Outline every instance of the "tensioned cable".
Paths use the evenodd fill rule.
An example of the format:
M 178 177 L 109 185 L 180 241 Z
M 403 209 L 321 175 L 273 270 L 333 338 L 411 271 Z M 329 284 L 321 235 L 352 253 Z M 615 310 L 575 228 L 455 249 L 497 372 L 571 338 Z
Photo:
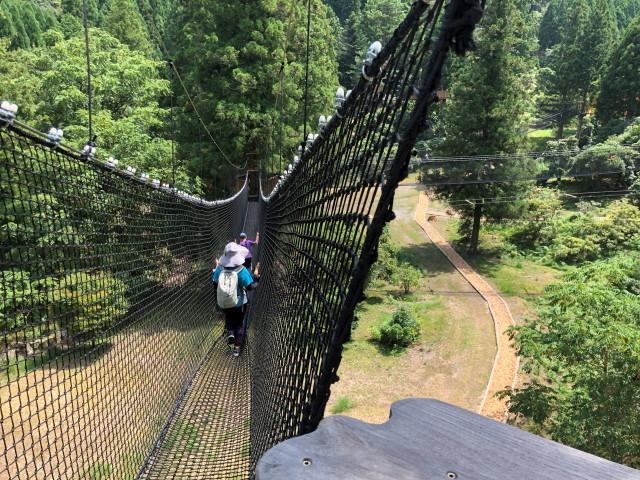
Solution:
M 451 181 L 424 183 L 422 184 L 427 187 L 440 186 L 450 186 L 473 185 L 498 184 L 529 182 L 550 180 L 554 179 L 579 178 L 583 178 L 613 175 L 629 174 L 632 171 L 617 170 L 613 171 L 600 171 L 584 173 L 576 173 L 574 174 L 564 173 L 560 175 L 552 175 L 524 178 L 501 179 L 481 180 L 459 181 Z M 633 170 L 633 173 L 638 173 L 638 170 Z
M 575 156 L 587 150 L 575 148 L 576 149 L 564 150 L 560 149 L 541 152 L 530 152 L 518 154 L 505 154 L 457 156 L 437 157 L 439 156 L 429 157 L 431 159 L 419 162 L 422 165 L 438 164 L 447 163 L 462 163 L 480 161 L 478 162 L 499 161 L 511 161 L 535 159 L 549 157 L 564 156 Z M 598 153 L 617 152 L 614 147 L 607 145 L 595 145 L 591 147 Z M 633 149 L 640 149 L 640 145 L 634 144 L 623 143 L 618 146 Z
M 168 60 L 168 63 L 178 79 L 180 84 L 200 123 L 213 143 L 222 155 L 224 160 L 231 166 L 239 170 L 245 169 L 247 164 L 246 159 L 243 166 L 239 166 L 233 163 L 227 156 L 215 139 L 203 120 L 186 86 L 183 81 L 181 76 L 175 64 L 172 60 Z M 146 20 L 150 20 L 150 23 L 155 35 L 158 40 L 158 47 L 167 58 L 170 58 L 168 49 L 155 23 L 153 17 L 149 18 L 148 12 L 144 8 Z
M 89 142 L 93 141 L 93 123 L 92 119 L 93 115 L 93 104 L 92 79 L 89 33 L 88 18 L 88 11 L 87 0 L 83 0 L 83 18 L 84 38 L 86 62 L 87 84 L 88 108 L 88 118 Z
M 307 7 L 307 13 L 306 50 L 305 73 L 304 102 L 304 110 L 303 141 L 302 146 L 304 155 L 306 149 L 307 130 L 308 114 L 308 89 L 309 73 L 310 51 L 311 16 L 311 10 L 312 0 L 308 0 Z
M 472 198 L 463 200 L 451 201 L 446 202 L 447 206 L 455 207 L 455 206 L 472 204 L 477 203 L 490 204 L 511 203 L 523 200 L 532 200 L 532 196 L 507 196 L 503 197 L 492 197 Z M 634 193 L 632 190 L 626 189 L 620 190 L 613 190 L 597 192 L 597 191 L 588 192 L 564 193 L 560 194 L 561 197 L 573 197 L 577 199 L 588 198 L 610 197 L 621 196 L 626 196 Z
M 234 168 L 241 170 L 245 169 L 247 164 L 247 159 L 243 166 L 236 165 L 230 160 L 222 149 L 217 142 L 206 125 L 182 79 L 182 78 L 175 65 L 171 60 L 169 63 L 172 68 L 182 87 L 184 92 L 187 97 L 189 102 L 193 109 L 201 125 L 209 137 L 212 142 L 217 148 L 227 163 Z

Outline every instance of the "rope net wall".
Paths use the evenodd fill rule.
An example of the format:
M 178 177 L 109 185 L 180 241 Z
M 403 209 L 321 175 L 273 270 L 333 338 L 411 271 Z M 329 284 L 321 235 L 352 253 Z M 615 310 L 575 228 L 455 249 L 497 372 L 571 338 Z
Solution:
M 263 242 L 261 246 L 261 263 L 265 266 L 251 314 L 254 360 L 252 370 L 252 459 L 255 463 L 265 451 L 279 441 L 314 429 L 322 417 L 340 361 L 342 346 L 349 334 L 354 310 L 361 297 L 369 268 L 375 260 L 378 241 L 385 223 L 393 218 L 392 209 L 394 190 L 408 172 L 408 164 L 417 135 L 425 126 L 428 107 L 433 101 L 447 51 L 453 46 L 460 54 L 471 45 L 471 34 L 482 13 L 481 3 L 473 1 L 451 2 L 444 20 L 440 39 L 435 45 L 431 42 L 444 1 L 427 2 L 417 1 L 390 41 L 363 73 L 363 77 L 329 124 L 304 154 L 301 160 L 268 197 L 263 197 Z
M 479 0 L 452 0 L 440 22 L 444 0 L 416 1 L 388 44 L 364 70 L 362 80 L 290 174 L 259 204 L 248 201 L 247 187 L 228 201 L 207 203 L 178 195 L 47 141 L 20 126 L 0 127 L 0 422 L 4 452 L 0 460 L 0 479 L 60 479 L 93 478 L 129 479 L 248 478 L 265 450 L 283 439 L 313 430 L 321 419 L 340 363 L 341 352 L 385 223 L 391 219 L 394 191 L 406 174 L 413 145 L 426 120 L 449 49 L 462 53 L 472 45 L 471 34 L 483 11 Z M 244 227 L 252 237 L 260 225 L 259 256 L 262 280 L 250 303 L 248 344 L 241 358 L 233 358 L 222 338 L 222 324 L 210 278 L 213 259 Z M 437 25 L 441 25 L 439 41 L 431 43 Z
M 242 226 L 246 204 L 246 189 L 232 200 L 211 206 L 199 205 L 155 188 L 63 149 L 53 149 L 25 131 L 16 128 L 0 130 L 0 393 L 1 399 L 0 424 L 4 451 L 0 461 L 0 479 L 135 478 L 208 350 L 213 348 L 222 331 L 209 276 L 215 256 Z M 249 378 L 243 379 L 247 391 Z

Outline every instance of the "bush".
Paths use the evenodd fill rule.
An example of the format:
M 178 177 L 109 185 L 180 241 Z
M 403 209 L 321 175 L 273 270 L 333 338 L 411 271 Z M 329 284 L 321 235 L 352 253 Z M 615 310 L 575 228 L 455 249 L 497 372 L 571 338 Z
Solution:
M 372 267 L 369 278 L 374 281 L 380 280 L 388 282 L 392 281 L 395 274 L 398 268 L 398 248 L 391 242 L 388 224 L 384 229 L 379 241 L 378 252 L 378 256 L 377 260 Z
M 555 228 L 556 234 L 550 249 L 553 258 L 560 261 L 576 263 L 593 260 L 603 255 L 609 256 L 615 254 L 624 249 L 636 249 L 640 247 L 640 210 L 627 200 L 621 200 L 612 203 L 605 208 L 598 208 L 592 205 L 589 210 L 583 210 L 577 214 L 557 220 Z
M 341 397 L 336 401 L 335 405 L 331 409 L 332 414 L 340 414 L 351 409 L 355 407 L 356 405 L 354 401 L 347 397 Z
M 631 190 L 630 199 L 631 203 L 635 206 L 639 208 L 640 208 L 640 178 L 639 178 L 635 180 L 630 189 Z
M 394 349 L 398 349 L 407 347 L 413 343 L 419 338 L 421 331 L 420 326 L 417 321 L 414 314 L 404 307 L 400 307 L 394 313 L 391 319 L 384 322 L 374 333 L 374 338 L 382 345 Z
M 561 210 L 562 205 L 558 191 L 547 188 L 539 187 L 532 190 L 527 200 L 527 205 L 520 220 L 515 222 L 515 226 L 510 236 L 510 241 L 517 245 L 528 247 L 533 247 L 541 243 L 543 244 L 549 241 L 548 235 L 552 233 L 549 228 L 557 214 Z
M 409 294 L 413 291 L 414 287 L 418 285 L 422 276 L 422 271 L 405 262 L 400 265 L 396 270 L 393 276 L 393 281 L 402 288 L 405 295 Z

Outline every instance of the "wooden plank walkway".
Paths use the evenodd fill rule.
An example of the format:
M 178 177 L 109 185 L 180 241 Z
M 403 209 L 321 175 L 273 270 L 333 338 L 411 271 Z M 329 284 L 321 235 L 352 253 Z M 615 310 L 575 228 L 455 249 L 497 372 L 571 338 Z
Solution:
M 506 421 L 507 409 L 506 401 L 496 398 L 496 393 L 516 384 L 519 365 L 519 359 L 507 333 L 507 329 L 514 324 L 514 320 L 507 304 L 498 292 L 461 257 L 442 235 L 433 223 L 427 221 L 428 197 L 423 191 L 419 196 L 417 207 L 415 213 L 415 220 L 434 244 L 449 260 L 452 264 L 487 302 L 494 324 L 496 336 L 497 351 L 489 381 L 478 410 L 479 414 L 501 421 Z
M 382 480 L 398 479 L 407 480 L 567 480 L 640 480 L 640 471 L 588 454 L 437 400 L 417 399 L 406 399 L 393 404 L 389 421 L 379 425 L 368 424 L 345 416 L 333 416 L 325 418 L 313 433 L 284 441 L 267 452 L 258 463 L 255 480 L 303 479 L 308 480 L 343 479 Z

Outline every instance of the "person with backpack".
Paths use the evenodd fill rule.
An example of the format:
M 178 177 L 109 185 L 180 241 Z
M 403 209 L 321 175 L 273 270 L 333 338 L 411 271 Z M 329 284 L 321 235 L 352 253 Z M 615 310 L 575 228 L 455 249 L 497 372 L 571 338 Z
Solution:
M 243 231 L 240 235 L 240 240 L 239 245 L 247 249 L 248 250 L 248 254 L 245 259 L 244 266 L 249 269 L 253 268 L 252 267 L 253 247 L 259 243 L 259 231 L 256 235 L 256 240 L 249 240 L 247 234 Z
M 246 292 L 257 287 L 258 281 L 244 265 L 245 260 L 248 250 L 234 242 L 230 242 L 225 247 L 224 254 L 217 262 L 217 266 L 212 273 L 212 280 L 216 289 L 217 304 L 223 312 L 225 319 L 225 328 L 228 336 L 227 343 L 232 347 L 234 356 L 239 356 L 244 334 L 243 323 L 248 301 Z

